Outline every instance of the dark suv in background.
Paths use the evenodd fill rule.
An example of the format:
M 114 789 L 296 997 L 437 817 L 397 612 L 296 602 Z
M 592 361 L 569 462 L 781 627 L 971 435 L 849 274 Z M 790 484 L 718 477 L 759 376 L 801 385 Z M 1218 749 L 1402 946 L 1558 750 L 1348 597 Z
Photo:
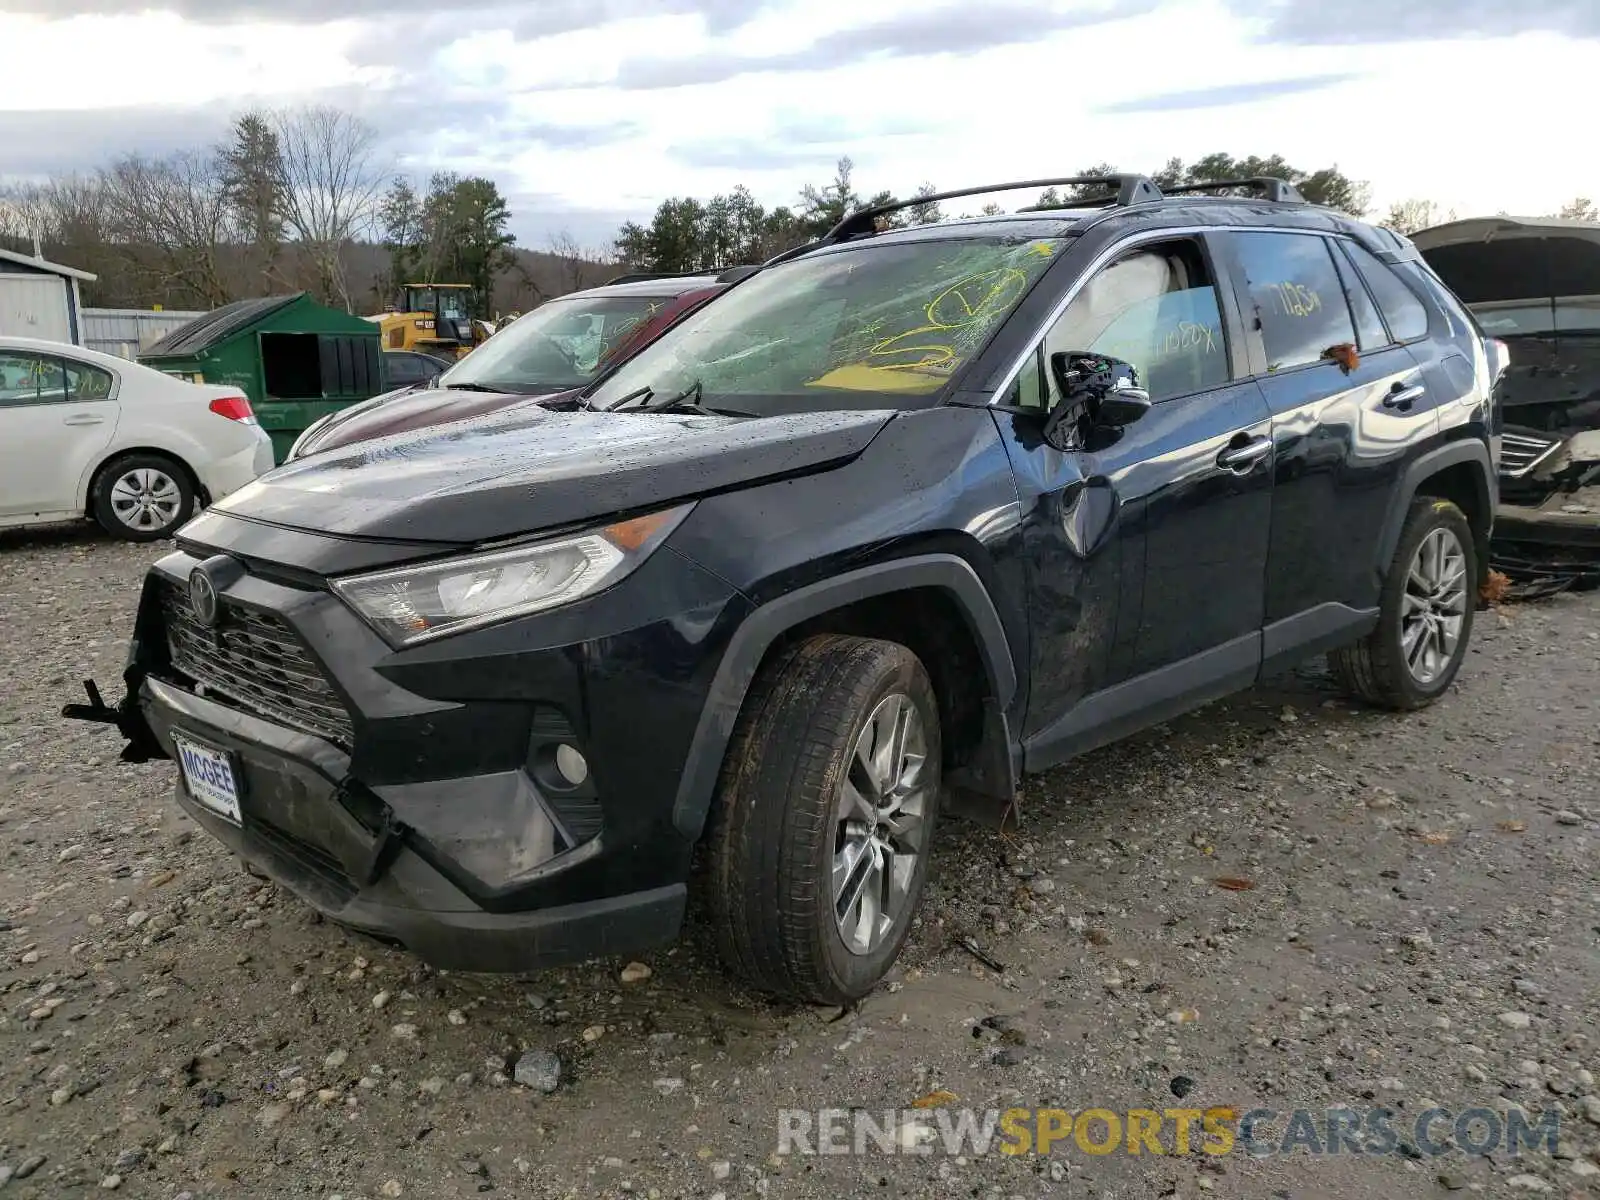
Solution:
M 1335 677 L 1357 697 L 1397 710 L 1424 707 L 1449 688 L 1467 648 L 1496 495 L 1489 444 L 1493 368 L 1475 323 L 1404 239 L 1307 203 L 1277 179 L 1165 195 L 1145 177 L 1003 185 L 1103 184 L 1103 201 L 889 231 L 870 209 L 733 286 L 579 395 L 335 450 L 279 468 L 196 518 L 145 580 L 121 704 L 68 710 L 120 726 L 128 759 L 175 758 L 178 803 L 219 840 L 338 921 L 400 942 L 440 967 L 506 971 L 653 946 L 679 933 L 696 851 L 703 852 L 709 912 L 726 963 L 748 982 L 782 995 L 837 1003 L 861 996 L 884 975 L 908 934 L 942 808 L 998 821 L 1012 811 L 1019 778 L 1235 690 L 1303 657 L 1329 650 Z
M 553 298 L 517 319 L 463 359 L 429 375 L 395 383 L 395 389 L 322 418 L 303 433 L 288 452 L 289 460 L 379 437 L 493 412 L 537 398 L 580 389 L 661 335 L 668 327 L 756 269 L 744 266 L 719 273 L 628 273 L 596 287 Z M 401 352 L 387 352 L 386 362 Z
M 1510 360 L 1498 398 L 1504 421 L 1500 445 L 1500 503 L 1492 552 L 1493 566 L 1535 587 L 1600 586 L 1600 223 L 1571 220 L 1497 217 L 1454 222 L 1417 233 L 1413 241 L 1433 268 L 1476 315 L 1485 332 L 1509 346 Z

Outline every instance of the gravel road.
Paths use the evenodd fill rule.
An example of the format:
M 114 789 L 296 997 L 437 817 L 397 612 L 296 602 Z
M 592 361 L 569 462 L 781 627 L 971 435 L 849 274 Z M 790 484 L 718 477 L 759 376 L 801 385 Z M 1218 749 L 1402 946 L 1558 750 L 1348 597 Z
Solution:
M 1448 1194 L 1600 1196 L 1600 724 L 1600 594 L 1482 612 L 1476 642 L 1456 689 L 1431 712 L 1404 718 L 1349 706 L 1312 667 L 1031 781 L 1016 835 L 946 824 L 923 917 L 896 978 L 852 1013 L 776 1007 L 725 982 L 701 934 L 636 966 L 613 960 L 521 979 L 447 975 L 322 921 L 291 895 L 255 878 L 174 810 L 172 765 L 124 766 L 114 734 L 57 717 L 85 675 L 117 680 L 142 569 L 161 552 L 62 530 L 0 536 L 0 849 L 0 1190 L 5 1196 L 298 1197 L 632 1196 L 1249 1197 L 1379 1200 Z M 779 1108 L 902 1110 L 922 1097 L 930 1114 L 1029 1107 L 1132 1109 L 1394 1109 L 1401 1136 L 1390 1155 L 1204 1153 L 1091 1154 L 1068 1136 L 1049 1155 L 954 1152 L 778 1155 Z M 1407 1139 L 1415 1115 L 1433 1106 L 1559 1114 L 1556 1146 L 1469 1153 L 1436 1126 L 1437 1157 Z M 908 1120 L 890 1129 L 901 1147 L 916 1141 Z

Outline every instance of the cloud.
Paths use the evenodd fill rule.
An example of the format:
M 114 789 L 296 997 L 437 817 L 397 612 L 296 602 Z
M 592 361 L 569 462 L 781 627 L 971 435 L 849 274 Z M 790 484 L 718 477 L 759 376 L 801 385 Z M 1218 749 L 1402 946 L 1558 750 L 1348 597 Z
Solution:
M 674 143 L 667 148 L 667 154 L 687 167 L 705 169 L 733 169 L 752 172 L 798 168 L 819 168 L 831 173 L 841 155 L 857 153 L 857 146 L 868 146 L 874 155 L 894 148 L 885 145 L 889 140 L 926 136 L 934 128 L 924 121 L 906 120 L 853 121 L 801 113 L 788 113 L 779 115 L 760 136 L 711 139 Z
M 1552 33 L 1577 38 L 1600 38 L 1600 4 L 1592 0 L 1440 0 L 1345 0 L 1333 11 L 1321 0 L 1224 0 L 1240 16 L 1265 20 L 1263 39 L 1270 42 L 1327 45 L 1508 36 L 1534 32 Z
M 133 106 L 94 110 L 46 110 L 18 111 L 0 110 L 0 143 L 5 149 L 0 175 L 25 178 L 90 170 L 124 154 L 162 155 L 195 149 L 219 140 L 228 130 L 229 114 L 206 107 Z
M 438 164 L 458 165 L 452 149 L 470 149 L 472 159 L 464 168 L 493 176 L 493 166 L 508 147 L 521 151 L 534 144 L 558 151 L 584 151 L 632 139 L 642 132 L 635 122 L 575 125 L 518 117 L 510 100 L 500 97 L 332 89 L 311 99 L 351 111 L 370 121 L 379 132 L 378 153 L 425 175 Z M 0 111 L 0 145 L 5 147 L 0 177 L 24 178 L 92 170 L 127 154 L 161 156 L 182 151 L 202 151 L 226 139 L 235 115 L 257 106 L 243 96 L 235 109 L 213 105 L 139 106 L 85 110 Z
M 518 41 L 528 41 L 602 27 L 619 21 L 667 16 L 699 16 L 710 34 L 721 35 L 747 24 L 773 5 L 774 0 L 538 0 L 521 7 L 513 31 Z
M 1361 78 L 1360 73 L 1336 73 L 1290 79 L 1240 83 L 1163 93 L 1100 105 L 1095 111 L 1102 114 L 1128 114 L 1217 108 L 1255 102 L 1275 97 L 1321 90 Z
M 185 20 L 211 24 L 230 24 L 243 22 L 322 23 L 350 18 L 399 16 L 433 10 L 438 0 L 0 0 L 0 11 L 53 18 L 132 15 L 154 9 L 175 13 Z
M 806 47 L 774 55 L 754 55 L 712 50 L 685 57 L 634 59 L 619 64 L 614 85 L 627 90 L 656 90 L 715 83 L 748 74 L 821 71 L 871 59 L 924 57 L 947 54 L 969 54 L 989 48 L 1037 41 L 1053 33 L 1146 14 L 1157 7 L 1159 0 L 1105 0 L 1091 7 L 1065 11 L 1024 0 L 997 0 L 987 5 L 954 6 L 906 13 L 822 35 Z
M 320 24 L 344 20 L 380 19 L 403 34 L 413 32 L 415 20 L 444 15 L 459 37 L 483 26 L 495 14 L 503 14 L 521 40 L 530 40 L 597 27 L 621 20 L 667 15 L 699 15 L 710 32 L 717 35 L 739 27 L 758 15 L 772 0 L 535 0 L 528 4 L 509 0 L 466 0 L 453 6 L 438 0 L 0 0 L 0 12 L 55 18 L 131 15 L 154 9 L 171 12 L 188 21 L 214 25 L 248 23 Z
M 530 250 L 548 250 L 552 237 L 570 236 L 582 247 L 592 250 L 610 249 L 622 224 L 631 221 L 650 221 L 650 211 L 643 209 L 608 208 L 576 206 L 558 195 L 533 192 L 514 192 L 506 197 L 511 213 L 511 229 L 519 245 Z

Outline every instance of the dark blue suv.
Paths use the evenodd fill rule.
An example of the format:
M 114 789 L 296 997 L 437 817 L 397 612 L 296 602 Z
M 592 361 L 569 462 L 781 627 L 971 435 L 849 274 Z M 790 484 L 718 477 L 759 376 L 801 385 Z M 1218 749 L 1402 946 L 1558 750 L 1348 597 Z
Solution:
M 900 951 L 924 886 L 930 838 L 941 810 L 1000 820 L 1012 813 L 1019 777 L 1253 683 L 1264 673 L 1322 651 L 1352 694 L 1394 710 L 1424 707 L 1449 687 L 1466 652 L 1496 499 L 1491 444 L 1498 349 L 1404 239 L 1304 201 L 1281 180 L 1253 180 L 1165 194 L 1141 176 L 1003 185 L 1104 187 L 1077 205 L 895 229 L 890 208 L 854 213 L 823 239 L 766 264 L 578 395 L 311 455 L 268 474 L 193 520 L 146 579 L 120 705 L 69 705 L 69 714 L 118 724 L 129 760 L 175 759 L 178 803 L 223 843 L 337 921 L 401 943 L 442 968 L 505 971 L 649 947 L 677 936 L 699 851 L 710 919 L 729 967 L 761 989 L 814 1001 L 845 1002 L 873 988 Z

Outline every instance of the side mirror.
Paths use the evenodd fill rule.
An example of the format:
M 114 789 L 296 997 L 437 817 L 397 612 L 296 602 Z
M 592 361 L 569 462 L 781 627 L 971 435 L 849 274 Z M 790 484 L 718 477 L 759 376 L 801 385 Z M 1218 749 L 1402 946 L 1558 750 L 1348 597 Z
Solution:
M 1123 360 L 1087 352 L 1063 351 L 1050 355 L 1050 367 L 1061 398 L 1048 416 L 1044 432 L 1047 440 L 1064 421 L 1075 421 L 1086 428 L 1101 427 L 1122 428 L 1142 418 L 1152 406 L 1148 390 L 1139 385 L 1137 368 Z

